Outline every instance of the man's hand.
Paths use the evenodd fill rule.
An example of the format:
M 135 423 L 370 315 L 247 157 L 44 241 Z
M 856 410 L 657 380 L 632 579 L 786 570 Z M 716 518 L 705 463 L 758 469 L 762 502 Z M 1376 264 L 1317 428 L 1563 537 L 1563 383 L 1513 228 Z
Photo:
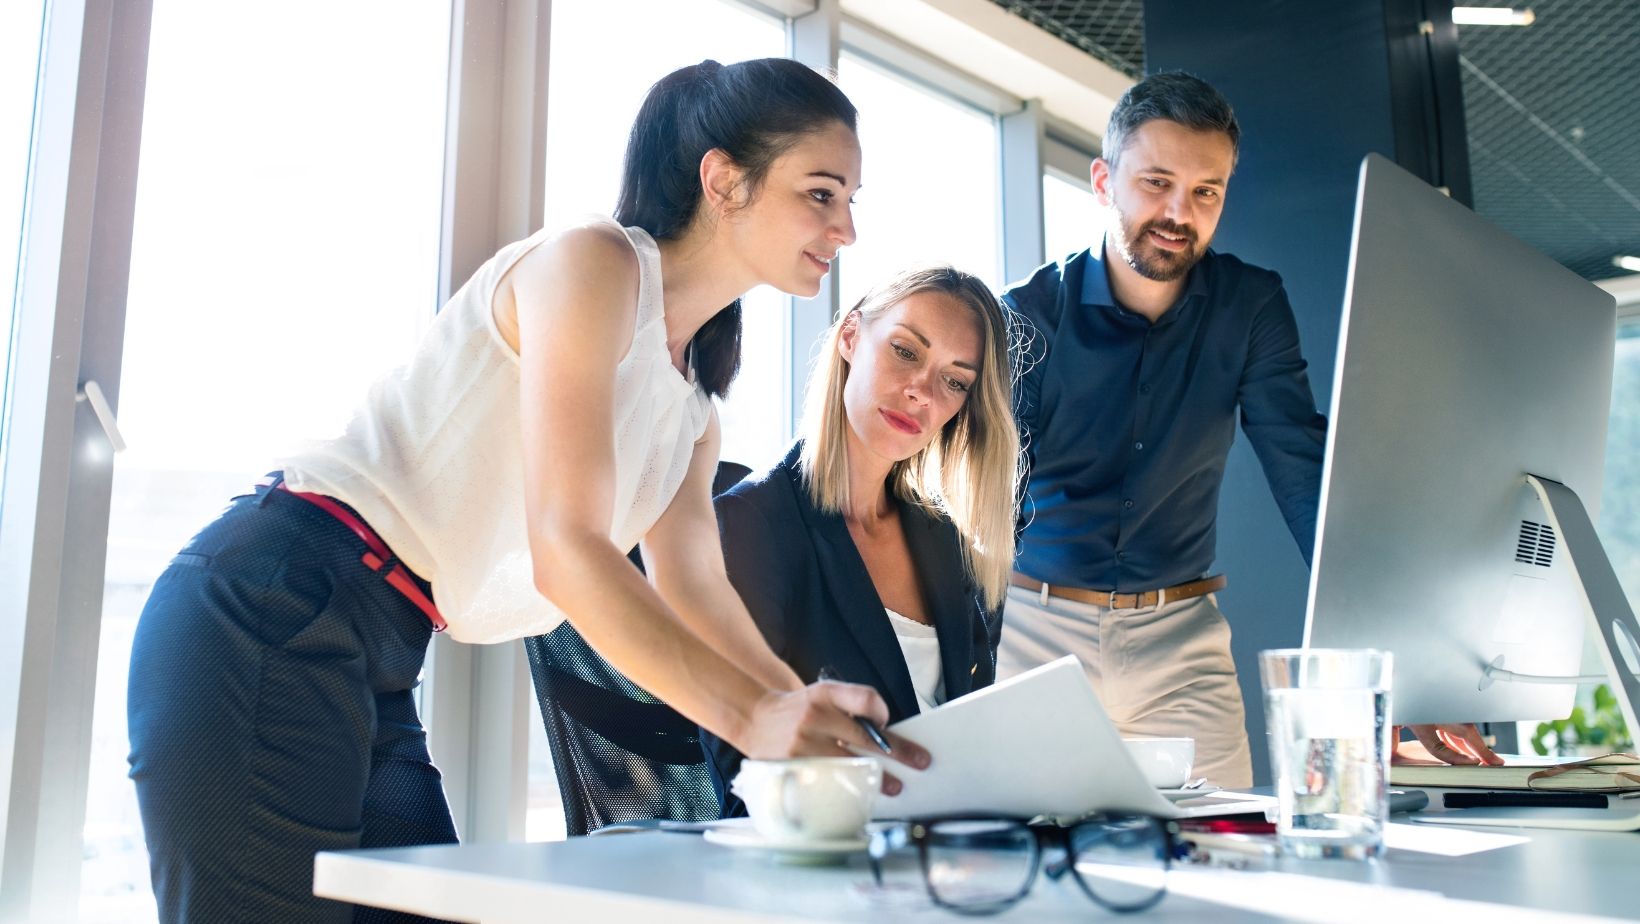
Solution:
M 1477 765 L 1500 766 L 1505 762 L 1488 747 L 1474 724 L 1409 725 L 1417 740 L 1403 746 L 1399 740 L 1401 725 L 1392 728 L 1392 764 L 1410 764 L 1436 762 L 1457 765 Z
M 851 756 L 882 753 L 854 717 L 863 717 L 882 729 L 888 723 L 888 708 L 877 691 L 869 686 L 823 680 L 794 691 L 771 691 L 758 704 L 743 752 L 751 759 L 779 759 L 807 756 Z M 883 733 L 893 750 L 888 757 L 917 769 L 925 769 L 932 760 L 924 748 L 885 729 Z M 900 793 L 902 782 L 885 772 L 881 791 L 890 796 Z

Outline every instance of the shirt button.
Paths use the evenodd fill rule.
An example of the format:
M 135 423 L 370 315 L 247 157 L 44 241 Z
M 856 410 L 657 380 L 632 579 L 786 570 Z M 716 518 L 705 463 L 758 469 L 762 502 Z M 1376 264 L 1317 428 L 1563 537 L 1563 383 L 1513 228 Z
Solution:
M 1124 499 L 1123 504 L 1124 508 L 1129 509 L 1134 508 L 1134 501 L 1131 499 Z
M 1120 561 L 1125 561 L 1126 553 L 1119 550 L 1116 554 L 1116 558 Z
M 1148 383 L 1140 385 L 1139 389 L 1139 393 L 1143 395 L 1150 393 L 1151 387 Z
M 1134 442 L 1134 449 L 1140 451 L 1144 450 L 1144 444 L 1142 441 Z

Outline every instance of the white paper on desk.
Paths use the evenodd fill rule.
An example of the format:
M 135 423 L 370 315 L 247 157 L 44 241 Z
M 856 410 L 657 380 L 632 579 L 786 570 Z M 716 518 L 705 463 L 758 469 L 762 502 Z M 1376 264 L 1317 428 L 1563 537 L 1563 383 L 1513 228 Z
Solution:
M 1617 806 L 1604 809 L 1544 807 L 1479 808 L 1420 813 L 1412 819 L 1423 824 L 1485 826 L 1626 832 L 1640 831 L 1640 812 L 1635 807 L 1613 802 Z
M 883 762 L 905 785 L 900 796 L 878 798 L 874 815 L 878 818 L 898 818 L 966 812 L 1024 816 L 1047 815 L 1069 819 L 1095 810 L 1136 812 L 1164 817 L 1224 813 L 1229 803 L 1246 812 L 1274 801 L 1267 799 L 1248 805 L 1241 796 L 1200 798 L 1177 807 L 1152 787 L 1125 748 L 1118 731 L 1103 710 L 1076 656 L 1067 656 L 893 725 L 895 731 L 927 748 L 934 758 L 930 769 L 919 772 L 899 763 Z
M 1470 831 L 1454 828 L 1437 828 L 1407 823 L 1390 823 L 1384 827 L 1384 841 L 1386 848 L 1452 857 L 1458 857 L 1528 843 L 1530 839 L 1519 835 Z

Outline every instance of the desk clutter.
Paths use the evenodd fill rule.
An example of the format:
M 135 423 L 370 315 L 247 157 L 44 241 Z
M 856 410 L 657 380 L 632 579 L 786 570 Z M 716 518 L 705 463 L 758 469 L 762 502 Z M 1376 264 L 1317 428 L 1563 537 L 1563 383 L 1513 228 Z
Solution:
M 1080 776 L 1137 780 L 1170 812 L 1098 811 L 1071 818 L 954 810 L 908 818 L 884 817 L 873 763 L 847 758 L 769 762 L 741 785 L 779 826 L 760 831 L 749 818 L 703 821 L 641 820 L 605 828 L 565 843 L 478 845 L 416 850 L 325 853 L 316 862 L 315 894 L 444 916 L 512 922 L 536 921 L 545 903 L 615 918 L 658 901 L 682 915 L 751 910 L 775 920 L 795 920 L 789 909 L 802 908 L 802 919 L 845 921 L 981 915 L 1009 911 L 1021 919 L 1080 920 L 1090 911 L 1134 912 L 1154 908 L 1173 919 L 1268 920 L 1271 916 L 1319 922 L 1374 920 L 1527 920 L 1548 912 L 1558 921 L 1606 922 L 1618 907 L 1593 886 L 1622 876 L 1635 863 L 1631 840 L 1593 832 L 1640 830 L 1640 803 L 1628 804 L 1618 794 L 1469 789 L 1391 790 L 1384 801 L 1383 852 L 1371 863 L 1306 858 L 1285 847 L 1274 810 L 1180 818 L 1177 805 L 1200 800 L 1207 785 L 1167 793 L 1155 787 L 1113 729 L 1099 762 L 1079 766 Z M 1450 796 L 1588 796 L 1608 802 L 1608 808 L 1453 808 Z M 1030 684 L 1064 692 L 1086 682 L 1073 662 Z M 1518 874 L 1523 864 L 1574 887 L 1536 890 Z M 1305 711 L 1305 728 L 1314 732 L 1336 703 Z M 1431 862 L 1456 873 L 1432 888 Z M 1599 772 L 1630 766 L 1630 759 L 1594 763 Z M 445 876 L 459 884 L 429 890 L 428 880 Z M 976 781 L 980 791 L 994 791 L 1008 780 Z M 1541 762 L 1515 771 L 1530 775 L 1553 767 Z

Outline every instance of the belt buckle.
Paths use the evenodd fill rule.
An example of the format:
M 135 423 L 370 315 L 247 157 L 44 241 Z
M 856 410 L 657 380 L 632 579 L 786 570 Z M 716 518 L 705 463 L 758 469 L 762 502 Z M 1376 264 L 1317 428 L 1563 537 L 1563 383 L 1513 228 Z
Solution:
M 1039 589 L 1039 605 L 1044 608 L 1048 606 L 1051 593 L 1050 584 L 1045 581 L 1041 581 Z
M 1139 609 L 1148 608 L 1144 601 L 1146 595 L 1153 592 L 1132 592 L 1120 593 L 1112 592 L 1110 595 L 1111 609 Z

